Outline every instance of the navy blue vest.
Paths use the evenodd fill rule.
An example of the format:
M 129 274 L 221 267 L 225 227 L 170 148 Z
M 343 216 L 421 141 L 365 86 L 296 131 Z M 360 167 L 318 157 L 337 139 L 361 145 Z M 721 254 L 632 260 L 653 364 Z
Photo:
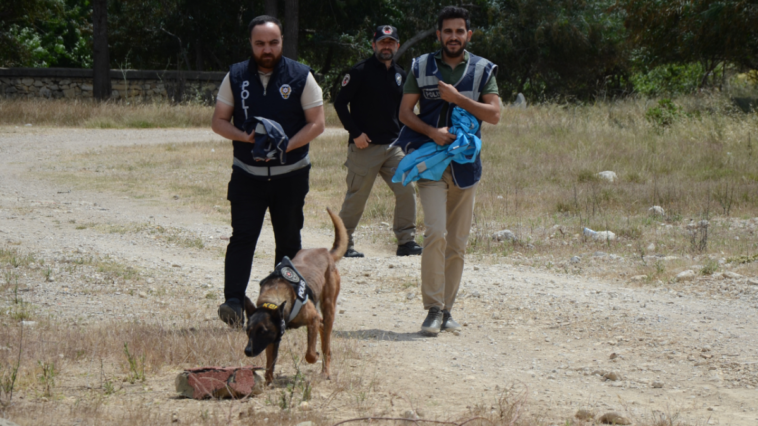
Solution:
M 310 70 L 307 66 L 287 58 L 282 57 L 274 69 L 266 88 L 264 88 L 258 74 L 257 63 L 252 59 L 234 64 L 230 67 L 230 82 L 234 98 L 233 125 L 242 131 L 246 120 L 252 120 L 255 115 L 276 121 L 281 125 L 286 135 L 291 138 L 303 128 L 307 123 L 301 104 L 301 98 Z M 270 173 L 278 167 L 284 168 L 300 162 L 307 162 L 309 148 L 308 144 L 287 153 L 287 163 L 270 165 L 264 161 L 255 161 L 252 154 L 253 144 L 239 141 L 233 141 L 235 165 L 244 170 L 250 166 L 256 168 L 267 168 L 269 172 L 267 179 L 284 177 L 291 173 Z M 265 176 L 253 175 L 253 177 L 264 178 Z
M 438 87 L 438 82 L 443 80 L 434 57 L 437 53 L 429 53 L 414 59 L 411 70 L 418 84 L 421 94 L 419 101 L 419 118 L 427 124 L 436 128 L 450 126 L 454 104 L 449 104 L 440 98 Z M 497 66 L 486 59 L 469 53 L 469 60 L 460 81 L 451 83 L 461 94 L 473 100 L 478 101 L 489 79 L 497 73 Z M 478 154 L 476 160 L 472 163 L 464 164 L 452 163 L 453 180 L 459 188 L 467 188 L 473 186 L 481 179 L 482 167 L 480 156 Z M 402 147 L 406 153 L 410 149 L 416 149 L 422 144 L 428 142 L 429 138 L 415 132 L 406 126 L 402 128 L 399 136 L 395 144 Z M 442 116 L 444 105 L 448 105 L 447 114 Z M 481 132 L 477 131 L 476 135 L 481 138 Z

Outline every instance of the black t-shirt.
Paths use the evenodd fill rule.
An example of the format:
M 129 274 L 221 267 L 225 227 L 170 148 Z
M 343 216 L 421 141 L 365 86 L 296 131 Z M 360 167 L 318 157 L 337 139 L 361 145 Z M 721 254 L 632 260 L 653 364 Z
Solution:
M 357 64 L 343 77 L 341 89 L 334 103 L 336 111 L 343 125 L 350 135 L 350 143 L 362 133 L 366 133 L 373 144 L 390 144 L 397 138 L 401 125 L 399 119 L 399 108 L 403 93 L 403 87 L 407 74 L 403 69 L 393 62 L 389 69 L 373 55 L 371 57 Z

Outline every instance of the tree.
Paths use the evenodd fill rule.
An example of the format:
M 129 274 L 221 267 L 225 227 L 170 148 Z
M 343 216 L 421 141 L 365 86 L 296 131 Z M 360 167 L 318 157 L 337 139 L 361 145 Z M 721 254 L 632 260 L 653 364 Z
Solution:
M 299 4 L 299 0 L 285 0 L 285 14 L 283 46 L 283 55 L 291 59 L 296 60 L 298 59 L 298 52 Z
M 731 63 L 747 68 L 758 69 L 758 3 L 754 0 L 675 0 L 671 1 L 649 0 L 621 0 L 618 7 L 626 13 L 625 25 L 630 33 L 630 42 L 641 49 L 640 53 L 643 61 L 650 66 L 673 64 L 684 64 L 696 62 L 702 65 L 701 87 L 705 86 L 718 66 Z
M 107 8 L 107 0 L 93 0 L 93 58 L 94 62 L 93 71 L 93 96 L 97 99 L 103 100 L 109 98 L 111 94 L 110 67 L 110 63 L 108 43 Z
M 624 43 L 625 33 L 621 12 L 607 10 L 613 0 L 494 0 L 488 10 L 486 24 L 475 29 L 472 49 L 499 65 L 498 80 L 502 97 L 506 100 L 520 92 L 533 98 L 549 98 L 588 99 L 604 94 L 619 95 L 630 89 L 627 84 L 629 71 L 628 52 Z
M 407 50 L 417 43 L 424 39 L 436 34 L 437 27 L 432 27 L 425 30 L 420 31 L 410 38 L 402 43 L 395 56 L 395 60 L 399 60 L 404 54 Z
M 70 0 L 62 1 L 40 0 L 7 0 L 0 3 L 0 66 L 9 67 L 19 66 L 36 67 L 54 67 L 91 68 L 91 26 L 90 19 L 91 7 L 87 0 Z
M 278 13 L 278 9 L 277 0 L 265 0 L 265 6 L 264 10 L 266 15 L 274 17 L 277 17 Z

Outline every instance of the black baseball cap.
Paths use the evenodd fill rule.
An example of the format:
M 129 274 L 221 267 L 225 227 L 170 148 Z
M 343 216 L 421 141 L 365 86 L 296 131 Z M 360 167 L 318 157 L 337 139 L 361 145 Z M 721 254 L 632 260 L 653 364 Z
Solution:
M 386 25 L 381 25 L 376 28 L 373 39 L 375 43 L 376 42 L 386 38 L 391 38 L 398 42 L 400 42 L 399 36 L 397 30 L 394 26 Z

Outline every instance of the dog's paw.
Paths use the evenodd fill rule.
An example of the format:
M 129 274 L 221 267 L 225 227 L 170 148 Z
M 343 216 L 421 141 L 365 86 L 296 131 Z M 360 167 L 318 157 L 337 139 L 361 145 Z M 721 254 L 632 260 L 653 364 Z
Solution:
M 319 357 L 319 353 L 317 352 L 314 354 L 307 353 L 305 358 L 307 362 L 312 364 L 318 361 Z

